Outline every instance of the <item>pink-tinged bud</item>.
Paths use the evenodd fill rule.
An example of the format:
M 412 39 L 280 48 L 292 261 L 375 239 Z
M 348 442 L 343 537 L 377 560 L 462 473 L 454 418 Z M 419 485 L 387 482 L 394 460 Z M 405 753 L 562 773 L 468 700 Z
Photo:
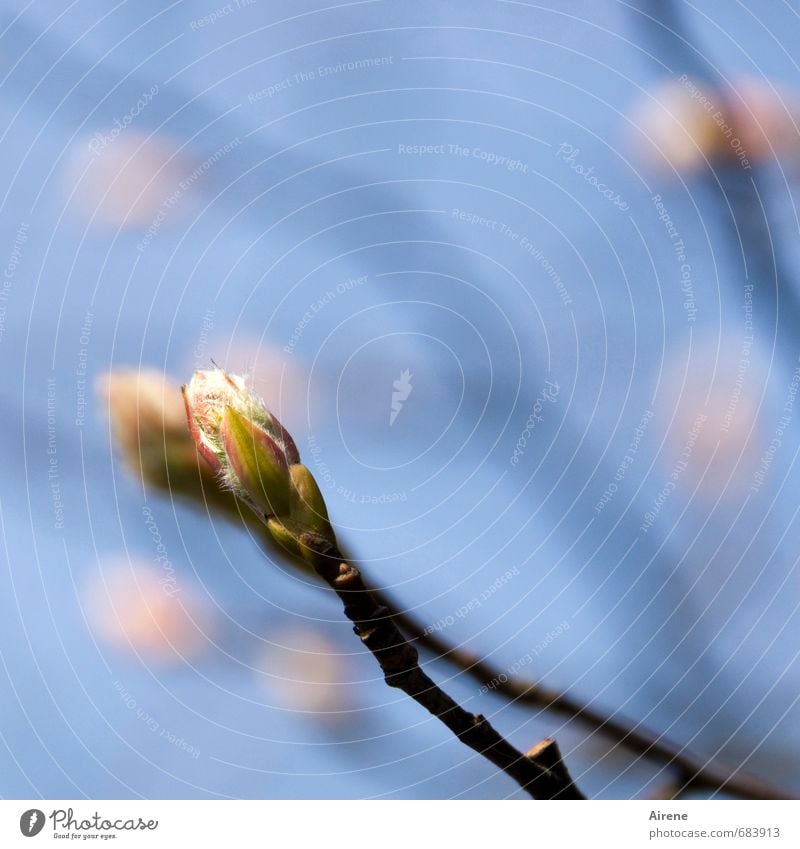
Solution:
M 299 463 L 299 454 L 293 439 L 241 377 L 217 370 L 196 372 L 183 391 L 190 432 L 199 452 L 217 473 L 224 485 L 263 519 L 277 517 L 295 538 L 308 533 L 324 537 L 332 534 L 324 502 L 310 472 Z
M 221 369 L 195 372 L 189 384 L 182 388 L 190 431 L 200 453 L 215 470 L 223 464 L 224 452 L 219 433 L 225 409 L 229 406 L 235 406 L 243 410 L 249 406 L 258 406 L 258 402 L 250 400 L 242 377 L 229 375 Z
M 192 411 L 186 386 L 182 386 L 181 391 L 183 396 L 187 420 L 189 431 L 198 451 L 214 473 L 222 473 L 223 467 L 217 453 L 213 448 L 208 440 L 204 436 Z
M 249 420 L 229 405 L 223 416 L 220 433 L 225 454 L 238 484 L 234 490 L 245 494 L 256 510 L 267 516 L 284 516 L 289 510 L 290 485 L 289 470 L 286 457 L 281 448 L 266 431 Z
M 190 382 L 183 390 L 190 430 L 200 452 L 213 467 L 218 462 L 224 465 L 225 453 L 220 433 L 223 418 L 228 407 L 269 435 L 286 458 L 287 465 L 295 461 L 297 450 L 294 443 L 272 414 L 267 410 L 262 400 L 247 386 L 244 377 L 229 374 L 218 368 L 212 370 L 195 372 Z
M 269 431 L 275 435 L 278 441 L 282 445 L 288 465 L 292 465 L 300 462 L 299 452 L 293 439 L 280 422 L 271 412 L 269 416 L 271 424 Z

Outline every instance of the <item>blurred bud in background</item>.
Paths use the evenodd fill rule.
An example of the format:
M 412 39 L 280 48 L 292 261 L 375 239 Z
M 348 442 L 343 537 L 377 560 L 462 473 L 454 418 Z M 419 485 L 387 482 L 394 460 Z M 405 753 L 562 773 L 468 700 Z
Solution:
M 247 374 L 249 383 L 285 426 L 291 431 L 300 446 L 308 432 L 308 409 L 314 398 L 308 372 L 298 356 L 286 353 L 263 339 L 251 338 L 245 333 L 237 333 L 236 337 L 218 346 L 224 353 L 224 362 L 231 373 Z M 194 368 L 201 368 L 207 364 L 197 363 Z
M 758 417 L 762 394 L 768 372 L 765 365 L 746 340 L 727 339 L 701 341 L 695 344 L 691 353 L 682 349 L 673 353 L 665 362 L 663 391 L 658 396 L 658 415 L 661 420 L 671 422 L 662 457 L 666 471 L 677 472 L 682 486 L 697 491 L 697 495 L 713 503 L 719 496 L 741 498 L 748 488 L 761 451 L 761 433 Z
M 707 164 L 736 163 L 747 169 L 757 162 L 787 155 L 797 157 L 800 152 L 800 134 L 797 123 L 800 112 L 796 93 L 771 87 L 770 83 L 746 78 L 734 80 L 729 90 L 720 92 L 706 82 L 683 75 L 675 80 L 669 80 L 636 106 L 632 117 L 637 148 L 650 165 L 669 171 L 673 169 L 680 173 L 702 168 Z
M 107 407 L 115 440 L 129 469 L 139 477 L 144 484 L 196 502 L 239 519 L 241 511 L 233 494 L 221 489 L 214 473 L 200 458 L 187 426 L 186 415 L 179 385 L 157 370 L 126 370 L 111 371 L 98 381 L 98 393 Z
M 65 193 L 76 205 L 80 214 L 97 227 L 143 229 L 158 228 L 180 213 L 188 200 L 187 181 L 193 166 L 189 159 L 180 152 L 176 143 L 162 136 L 150 136 L 127 129 L 118 136 L 99 132 L 76 147 L 66 172 Z
M 263 688 L 268 699 L 282 709 L 304 715 L 311 722 L 341 723 L 354 721 L 355 714 L 349 713 L 355 707 L 352 688 L 347 682 L 348 657 L 334 639 L 321 628 L 308 623 L 303 628 L 289 627 L 270 633 L 270 642 L 264 649 L 257 663 Z
M 197 659 L 213 647 L 218 624 L 209 605 L 203 601 L 192 579 L 175 573 L 171 562 L 164 560 L 161 569 L 142 559 L 126 560 L 113 558 L 100 564 L 99 572 L 94 572 L 84 592 L 84 604 L 90 628 L 100 641 L 112 647 L 143 656 L 145 661 L 163 664 L 177 664 Z

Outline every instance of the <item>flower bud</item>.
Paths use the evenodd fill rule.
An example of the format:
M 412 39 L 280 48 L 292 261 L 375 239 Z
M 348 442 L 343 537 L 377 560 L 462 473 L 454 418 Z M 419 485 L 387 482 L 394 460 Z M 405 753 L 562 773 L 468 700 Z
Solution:
M 290 486 L 289 470 L 286 457 L 280 447 L 267 432 L 246 418 L 229 405 L 223 416 L 220 434 L 226 457 L 241 489 L 263 514 L 281 516 L 286 514 L 289 508 Z
M 292 509 L 292 515 L 296 523 L 312 532 L 321 536 L 327 536 L 330 525 L 327 508 L 317 483 L 313 476 L 307 467 L 297 463 L 290 468 L 293 500 Z
M 218 474 L 223 484 L 252 509 L 267 525 L 275 541 L 299 557 L 303 554 L 301 540 L 305 534 L 334 540 L 323 497 L 310 471 L 301 464 L 296 445 L 286 430 L 241 377 L 216 370 L 196 372 L 183 391 L 190 431 L 200 453 Z
M 200 503 L 206 509 L 212 506 L 237 519 L 240 515 L 240 510 L 232 494 L 221 489 L 208 465 L 200 460 L 196 446 L 186 427 L 186 415 L 179 391 L 180 387 L 162 373 L 154 370 L 117 369 L 98 379 L 97 389 L 107 408 L 117 447 L 129 467 L 145 484 Z

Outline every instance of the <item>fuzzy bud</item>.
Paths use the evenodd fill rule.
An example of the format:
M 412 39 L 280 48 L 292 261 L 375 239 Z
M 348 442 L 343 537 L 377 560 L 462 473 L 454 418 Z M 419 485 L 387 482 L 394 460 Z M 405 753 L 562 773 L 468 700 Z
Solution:
M 334 540 L 323 497 L 310 471 L 300 463 L 297 448 L 290 435 L 240 376 L 228 374 L 221 369 L 196 372 L 183 392 L 190 432 L 201 455 L 220 478 L 222 483 L 264 520 L 277 542 L 295 553 L 299 553 L 299 539 L 308 534 Z

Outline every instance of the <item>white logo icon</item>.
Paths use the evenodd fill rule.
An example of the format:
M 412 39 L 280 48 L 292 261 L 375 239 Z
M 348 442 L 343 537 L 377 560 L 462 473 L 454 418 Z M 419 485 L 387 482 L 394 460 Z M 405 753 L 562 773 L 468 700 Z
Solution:
M 389 422 L 390 426 L 393 425 L 403 406 L 403 404 L 409 397 L 413 388 L 411 382 L 412 375 L 409 369 L 405 369 L 400 375 L 398 380 L 393 381 L 394 390 L 392 393 L 391 410 Z

